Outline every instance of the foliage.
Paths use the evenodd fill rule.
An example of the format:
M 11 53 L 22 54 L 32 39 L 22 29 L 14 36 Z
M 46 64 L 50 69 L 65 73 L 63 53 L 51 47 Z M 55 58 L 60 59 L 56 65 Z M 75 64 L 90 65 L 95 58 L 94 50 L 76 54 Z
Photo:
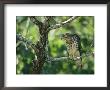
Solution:
M 61 57 L 68 56 L 67 54 L 66 47 L 64 41 L 61 40 L 59 36 L 62 34 L 66 33 L 68 32 L 72 34 L 77 33 L 80 37 L 81 38 L 82 54 L 84 54 L 88 52 L 94 52 L 94 17 L 92 16 L 80 16 L 80 17 L 73 21 L 65 25 L 60 28 L 51 30 L 48 35 L 49 47 L 49 54 L 50 56 L 55 58 L 56 57 Z M 94 57 L 92 54 L 91 56 L 87 56 L 83 57 L 83 66 L 82 70 L 79 71 L 76 67 L 74 61 L 70 60 L 63 61 L 45 62 L 42 69 L 42 74 L 94 74 Z M 21 41 L 17 41 L 16 44 L 16 73 L 19 74 L 30 74 L 32 71 L 32 60 L 34 60 L 36 58 L 34 50 L 28 45 L 25 43 Z M 34 43 L 37 43 L 37 40 L 38 42 L 40 37 L 39 32 L 39 28 L 31 22 L 29 18 L 26 16 L 17 16 L 16 19 L 16 34 L 22 34 L 25 38 L 30 40 Z M 55 18 L 51 21 L 50 25 L 54 25 L 56 22 L 59 23 L 68 19 L 70 17 L 66 16 L 56 16 L 52 17 Z M 35 17 L 40 21 L 44 22 L 45 17 L 37 16 Z

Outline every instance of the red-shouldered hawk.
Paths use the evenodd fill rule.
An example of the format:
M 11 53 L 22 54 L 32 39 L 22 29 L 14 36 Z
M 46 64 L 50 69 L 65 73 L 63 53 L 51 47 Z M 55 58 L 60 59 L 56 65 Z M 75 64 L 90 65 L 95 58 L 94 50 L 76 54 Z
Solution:
M 82 63 L 81 52 L 81 45 L 80 38 L 77 34 L 73 34 L 67 33 L 66 34 L 62 34 L 61 39 L 64 40 L 67 48 L 68 55 L 70 59 L 75 60 L 76 64 L 80 67 L 82 67 Z

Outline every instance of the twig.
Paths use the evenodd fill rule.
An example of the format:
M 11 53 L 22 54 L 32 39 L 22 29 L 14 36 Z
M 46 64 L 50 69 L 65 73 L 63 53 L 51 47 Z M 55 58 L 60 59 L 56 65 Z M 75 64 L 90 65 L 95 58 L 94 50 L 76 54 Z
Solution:
M 72 16 L 72 17 L 65 21 L 57 24 L 56 25 L 52 25 L 52 26 L 47 29 L 49 30 L 56 29 L 61 27 L 66 24 L 69 23 L 79 17 L 77 16 Z

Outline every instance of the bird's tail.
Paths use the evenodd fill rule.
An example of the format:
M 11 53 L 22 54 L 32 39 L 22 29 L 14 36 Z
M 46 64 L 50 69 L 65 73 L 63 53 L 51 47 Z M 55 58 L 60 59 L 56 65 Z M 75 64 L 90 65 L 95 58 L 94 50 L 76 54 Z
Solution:
M 82 63 L 82 59 L 81 55 L 79 51 L 78 50 L 75 54 L 75 55 L 77 59 L 76 60 L 76 64 L 78 68 L 82 69 L 82 65 L 83 67 Z
M 82 62 L 82 58 L 79 58 L 81 59 L 76 60 L 76 64 L 79 69 L 82 69 L 82 65 L 83 67 Z

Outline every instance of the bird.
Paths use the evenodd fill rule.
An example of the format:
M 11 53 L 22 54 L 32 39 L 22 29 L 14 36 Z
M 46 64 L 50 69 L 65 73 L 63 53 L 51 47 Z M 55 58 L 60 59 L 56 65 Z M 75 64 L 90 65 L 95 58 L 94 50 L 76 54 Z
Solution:
M 68 57 L 71 59 L 75 61 L 76 65 L 80 68 L 82 68 L 82 63 L 81 50 L 81 41 L 79 35 L 75 33 L 74 34 L 66 33 L 61 35 L 61 40 L 64 40 L 65 42 L 66 47 L 67 49 Z

